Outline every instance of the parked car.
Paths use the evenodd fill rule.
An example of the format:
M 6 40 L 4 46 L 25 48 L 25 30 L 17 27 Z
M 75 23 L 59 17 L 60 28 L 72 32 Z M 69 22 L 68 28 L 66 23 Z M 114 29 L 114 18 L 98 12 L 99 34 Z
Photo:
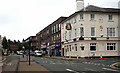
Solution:
M 23 51 L 17 51 L 17 55 L 22 55 L 23 53 Z
M 39 56 L 42 57 L 42 52 L 38 51 L 34 53 L 35 56 Z

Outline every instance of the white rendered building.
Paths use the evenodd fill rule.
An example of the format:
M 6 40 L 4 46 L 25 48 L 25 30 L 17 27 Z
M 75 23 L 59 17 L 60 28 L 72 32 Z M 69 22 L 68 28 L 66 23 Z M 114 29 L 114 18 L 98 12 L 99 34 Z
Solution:
M 69 16 L 68 18 L 61 23 L 61 40 L 62 44 L 61 51 L 62 56 L 81 57 L 90 57 L 95 56 L 93 57 L 105 56 L 109 57 L 114 56 L 120 56 L 120 9 L 106 8 L 97 7 L 92 5 L 90 5 L 85 8 L 81 9 L 78 11 Z

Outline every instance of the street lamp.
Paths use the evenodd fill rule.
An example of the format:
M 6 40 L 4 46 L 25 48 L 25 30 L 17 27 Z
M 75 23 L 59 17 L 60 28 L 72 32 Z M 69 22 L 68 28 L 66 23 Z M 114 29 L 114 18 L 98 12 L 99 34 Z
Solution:
M 25 50 L 25 49 L 24 45 L 23 48 L 22 46 L 23 50 Z M 24 57 L 24 52 L 23 53 L 23 59 Z

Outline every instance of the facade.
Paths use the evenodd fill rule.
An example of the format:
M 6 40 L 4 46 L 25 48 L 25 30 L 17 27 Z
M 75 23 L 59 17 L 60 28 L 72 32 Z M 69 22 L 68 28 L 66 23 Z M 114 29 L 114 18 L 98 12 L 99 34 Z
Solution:
M 2 38 L 0 34 L 0 50 L 2 47 Z
M 12 51 L 16 52 L 18 49 L 20 42 L 16 42 L 14 39 L 14 42 L 9 40 L 8 41 L 9 50 L 12 52 Z
M 59 18 L 55 21 L 46 27 L 38 33 L 36 35 L 38 41 L 37 46 L 39 49 L 43 51 L 44 55 L 51 55 L 51 54 L 55 56 L 61 56 L 61 27 L 60 23 L 67 18 L 65 17 L 61 17 Z
M 71 15 L 65 20 L 62 22 L 61 23 L 61 39 L 62 45 L 61 49 L 62 53 L 62 56 L 81 57 L 90 57 L 109 56 L 120 56 L 120 9 L 106 8 L 102 8 L 90 5 L 81 10 L 76 12 Z
M 36 50 L 37 48 L 37 40 L 36 36 L 31 36 L 29 37 L 22 42 L 24 43 L 28 46 L 29 46 L 29 42 L 30 42 L 31 50 Z

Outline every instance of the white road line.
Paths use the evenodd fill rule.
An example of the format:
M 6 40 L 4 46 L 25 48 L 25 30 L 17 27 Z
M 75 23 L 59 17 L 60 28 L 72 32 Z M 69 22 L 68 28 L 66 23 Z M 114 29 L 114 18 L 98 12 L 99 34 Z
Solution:
M 111 71 L 115 71 L 119 72 L 120 71 L 112 69 L 106 68 L 102 68 L 102 69 Z
M 69 69 L 65 69 L 68 71 L 76 73 L 80 73 L 79 72 Z
M 65 69 L 68 71 L 73 72 L 73 70 L 69 69 Z

